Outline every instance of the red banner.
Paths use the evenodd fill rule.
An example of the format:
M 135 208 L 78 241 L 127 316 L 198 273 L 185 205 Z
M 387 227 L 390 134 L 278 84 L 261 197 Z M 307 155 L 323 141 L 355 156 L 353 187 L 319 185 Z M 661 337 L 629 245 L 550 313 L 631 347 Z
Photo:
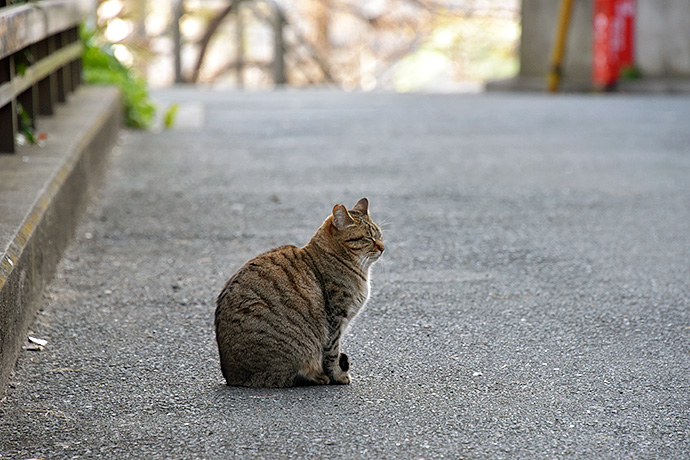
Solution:
M 622 69 L 634 66 L 634 34 L 635 0 L 595 0 L 594 4 L 593 25 L 593 79 L 596 86 L 601 87 L 609 87 L 616 83 Z

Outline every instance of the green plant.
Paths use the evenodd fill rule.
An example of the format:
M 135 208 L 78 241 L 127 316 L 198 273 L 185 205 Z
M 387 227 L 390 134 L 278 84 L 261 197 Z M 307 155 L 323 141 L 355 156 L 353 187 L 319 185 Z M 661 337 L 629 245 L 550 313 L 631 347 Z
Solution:
M 629 65 L 621 69 L 620 74 L 621 78 L 629 80 L 639 79 L 643 77 L 641 73 L 634 65 Z
M 164 128 L 168 129 L 172 128 L 175 122 L 179 108 L 179 104 L 174 103 L 167 109 L 165 113 L 163 118 L 164 122 Z
M 156 108 L 150 98 L 146 81 L 134 73 L 134 71 L 121 63 L 114 55 L 112 45 L 98 38 L 96 31 L 86 29 L 82 27 L 80 31 L 85 48 L 82 59 L 83 65 L 83 78 L 86 83 L 95 84 L 110 84 L 115 85 L 121 90 L 125 112 L 125 125 L 136 128 L 149 128 L 154 120 Z
M 15 71 L 17 75 L 24 76 L 29 66 L 35 63 L 35 59 L 32 52 L 28 47 L 24 49 L 15 55 Z
M 22 136 L 27 141 L 32 144 L 37 145 L 39 144 L 39 140 L 35 132 L 33 125 L 32 120 L 28 113 L 20 103 L 17 103 L 18 125 L 18 136 Z

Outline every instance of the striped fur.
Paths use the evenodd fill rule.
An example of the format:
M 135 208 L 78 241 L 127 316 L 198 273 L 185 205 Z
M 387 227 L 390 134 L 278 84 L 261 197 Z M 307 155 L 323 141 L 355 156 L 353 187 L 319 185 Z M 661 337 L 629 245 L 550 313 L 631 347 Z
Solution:
M 228 384 L 252 387 L 286 387 L 305 384 L 346 384 L 350 382 L 348 356 L 340 352 L 340 340 L 350 321 L 363 307 L 369 296 L 369 268 L 384 252 L 380 228 L 370 219 L 367 199 L 363 198 L 349 211 L 342 205 L 336 205 L 308 244 L 301 248 L 290 246 L 279 247 L 250 260 L 231 277 L 218 297 L 215 318 L 216 335 L 222 372 Z

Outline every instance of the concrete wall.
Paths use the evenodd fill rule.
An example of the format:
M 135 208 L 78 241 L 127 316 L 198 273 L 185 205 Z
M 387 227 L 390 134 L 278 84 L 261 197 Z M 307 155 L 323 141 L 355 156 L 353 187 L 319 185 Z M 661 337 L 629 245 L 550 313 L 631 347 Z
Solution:
M 679 77 L 690 78 L 690 0 L 638 0 L 637 43 L 636 56 L 638 67 L 645 76 L 656 77 Z
M 645 78 L 690 78 L 690 0 L 637 0 L 636 41 L 636 63 Z M 522 0 L 522 33 L 520 54 L 521 68 L 518 80 L 526 82 L 542 83 L 548 69 L 552 45 L 554 39 L 560 0 Z M 564 86 L 574 88 L 591 87 L 592 35 L 592 16 L 594 0 L 574 0 L 563 70 L 564 74 L 563 81 Z

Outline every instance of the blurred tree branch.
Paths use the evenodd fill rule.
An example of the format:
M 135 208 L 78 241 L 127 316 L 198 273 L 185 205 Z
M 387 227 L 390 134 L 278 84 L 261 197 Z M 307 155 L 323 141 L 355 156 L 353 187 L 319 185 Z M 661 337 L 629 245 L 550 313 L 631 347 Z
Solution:
M 222 23 L 224 19 L 236 10 L 239 2 L 237 1 L 230 0 L 230 3 L 219 12 L 210 22 L 206 28 L 204 33 L 199 43 L 199 51 L 195 65 L 194 65 L 192 74 L 190 78 L 190 82 L 197 82 L 198 80 L 200 70 L 210 42 L 219 27 Z
M 177 50 L 174 54 L 188 60 L 185 82 L 209 81 L 223 77 L 231 70 L 245 67 L 250 70 L 247 78 L 268 83 L 274 78 L 269 64 L 278 48 L 283 50 L 284 77 L 292 85 L 334 83 L 347 87 L 391 87 L 405 60 L 409 69 L 427 69 L 427 73 L 434 71 L 428 64 L 430 58 L 442 63 L 446 78 L 468 79 L 480 74 L 471 69 L 475 62 L 498 61 L 515 56 L 519 34 L 519 0 L 228 0 L 221 2 L 184 2 L 184 17 L 176 11 L 174 17 L 180 18 L 182 38 L 172 38 Z M 170 21 L 170 14 L 161 14 L 162 0 L 98 0 L 110 11 L 116 2 L 122 5 L 116 19 L 113 13 L 103 19 L 109 24 L 122 19 L 132 25 L 130 35 L 122 41 L 134 57 L 134 65 L 144 70 L 148 69 L 161 81 L 161 60 L 153 67 L 152 58 L 170 53 L 170 27 L 157 27 L 158 32 L 146 32 L 141 12 L 157 15 L 153 25 Z M 281 6 L 285 27 L 281 42 L 273 40 L 275 27 L 270 4 Z M 241 31 L 232 17 L 239 11 L 240 2 L 249 7 L 242 14 L 244 26 Z M 134 45 L 138 43 L 157 50 L 145 59 Z M 244 45 L 234 45 L 240 32 L 243 38 Z M 408 58 L 413 55 L 423 56 L 413 62 Z

